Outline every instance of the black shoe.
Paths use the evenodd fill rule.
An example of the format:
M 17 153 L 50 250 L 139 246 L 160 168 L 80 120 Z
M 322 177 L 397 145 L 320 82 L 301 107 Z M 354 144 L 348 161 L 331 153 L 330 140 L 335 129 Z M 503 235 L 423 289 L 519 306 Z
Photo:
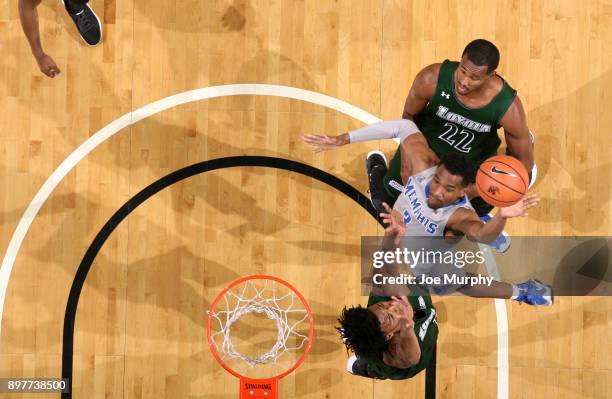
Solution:
M 75 23 L 78 30 L 83 40 L 89 45 L 94 46 L 98 44 L 102 41 L 102 24 L 97 16 L 87 3 L 85 4 L 81 10 L 74 12 L 67 7 L 64 0 L 62 0 L 70 16 Z
M 368 153 L 366 157 L 366 171 L 367 169 L 369 187 L 368 192 L 371 203 L 378 212 L 385 212 L 382 202 L 387 202 L 389 206 L 393 206 L 393 204 L 387 201 L 388 196 L 384 189 L 383 180 L 384 177 L 387 172 L 387 161 L 383 153 L 377 150 L 375 150 Z

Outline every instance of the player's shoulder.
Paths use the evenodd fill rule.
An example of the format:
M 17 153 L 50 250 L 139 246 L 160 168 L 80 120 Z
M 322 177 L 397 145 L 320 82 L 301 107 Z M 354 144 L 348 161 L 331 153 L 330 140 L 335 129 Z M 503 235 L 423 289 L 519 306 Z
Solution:
M 426 99 L 433 97 L 436 89 L 441 66 L 441 63 L 436 63 L 427 66 L 420 70 L 416 76 L 412 88 L 414 94 L 421 98 Z
M 523 104 L 518 94 L 516 94 L 510 106 L 510 107 L 514 107 L 516 110 L 523 111 L 524 113 L 524 109 Z
M 525 121 L 526 116 L 523 104 L 518 94 L 516 94 L 512 102 L 508 107 L 506 111 L 503 115 L 500 121 L 503 127 L 504 126 L 510 123 L 521 123 L 521 121 Z
M 416 76 L 415 81 L 417 80 L 421 83 L 426 84 L 432 84 L 435 86 L 437 83 L 442 63 L 435 63 L 427 66 L 422 69 Z

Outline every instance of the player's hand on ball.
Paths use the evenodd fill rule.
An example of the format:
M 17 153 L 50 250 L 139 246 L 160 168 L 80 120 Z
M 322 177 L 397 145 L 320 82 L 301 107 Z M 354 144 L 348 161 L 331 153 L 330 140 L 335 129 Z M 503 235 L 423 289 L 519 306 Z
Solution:
M 540 199 L 536 194 L 527 194 L 519 201 L 515 204 L 508 207 L 500 208 L 500 212 L 501 216 L 506 218 L 526 216 L 528 215 L 527 210 L 535 206 L 539 203 Z
M 395 237 L 394 241 L 395 245 L 399 245 L 401 239 L 404 235 L 406 230 L 405 225 L 403 221 L 402 215 L 397 211 L 390 208 L 389 205 L 383 202 L 383 206 L 387 212 L 381 212 L 380 216 L 383 220 L 383 221 L 387 226 L 385 229 L 385 235 Z
M 313 152 L 317 153 L 333 149 L 340 147 L 349 143 L 348 134 L 345 134 L 337 136 L 307 135 L 302 136 L 303 141 L 307 144 L 313 147 Z

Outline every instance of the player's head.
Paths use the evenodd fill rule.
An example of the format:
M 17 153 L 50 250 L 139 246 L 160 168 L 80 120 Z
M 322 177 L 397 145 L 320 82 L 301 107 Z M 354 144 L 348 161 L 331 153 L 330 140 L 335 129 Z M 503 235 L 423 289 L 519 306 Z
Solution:
M 478 39 L 469 43 L 464 50 L 460 63 L 455 75 L 455 87 L 457 92 L 462 95 L 466 95 L 478 89 L 484 85 L 488 79 L 493 76 L 499 63 L 500 55 L 498 50 L 494 44 L 484 39 Z
M 371 306 L 365 309 L 359 305 L 356 307 L 344 308 L 339 319 L 340 326 L 338 329 L 342 337 L 347 348 L 352 351 L 358 356 L 364 358 L 379 358 L 387 348 L 387 342 L 400 328 L 400 320 L 402 315 L 399 306 L 392 301 L 384 301 Z
M 475 164 L 462 155 L 454 153 L 449 153 L 444 156 L 438 166 L 434 175 L 429 184 L 429 193 L 427 202 L 429 207 L 435 209 L 452 204 L 465 195 L 465 190 L 468 185 L 474 183 L 477 169 Z

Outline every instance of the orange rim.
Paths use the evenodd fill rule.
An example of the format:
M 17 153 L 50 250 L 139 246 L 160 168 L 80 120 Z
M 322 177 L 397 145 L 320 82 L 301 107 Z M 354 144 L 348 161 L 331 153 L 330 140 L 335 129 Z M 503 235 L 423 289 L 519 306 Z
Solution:
M 308 303 L 301 293 L 293 286 L 289 283 L 275 276 L 261 275 L 251 275 L 236 280 L 223 289 L 212 304 L 207 319 L 207 335 L 209 346 L 214 357 L 224 369 L 236 377 L 242 379 L 258 380 L 240 374 L 228 366 L 218 354 L 213 341 L 211 333 L 212 327 L 212 314 L 223 297 L 229 290 L 243 282 L 250 280 L 273 280 L 285 286 L 294 292 L 298 297 L 304 306 L 308 315 L 309 327 L 309 336 L 304 351 L 300 357 L 292 367 L 282 373 L 272 377 L 265 378 L 264 380 L 280 379 L 286 376 L 295 370 L 303 363 L 311 348 L 314 335 L 314 321 L 311 309 Z

